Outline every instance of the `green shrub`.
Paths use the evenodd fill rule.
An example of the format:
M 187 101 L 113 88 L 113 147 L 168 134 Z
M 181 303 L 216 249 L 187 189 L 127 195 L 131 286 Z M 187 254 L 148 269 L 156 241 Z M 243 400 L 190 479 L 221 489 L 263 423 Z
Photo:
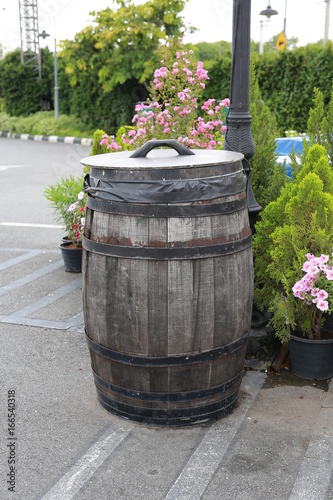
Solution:
M 94 132 L 93 137 L 93 141 L 92 150 L 91 148 L 90 156 L 106 153 L 108 152 L 106 144 L 100 145 L 100 143 L 103 137 L 106 133 L 103 129 L 98 129 Z
M 292 292 L 292 287 L 302 276 L 302 267 L 307 253 L 318 255 L 331 253 L 333 241 L 333 172 L 329 165 L 325 148 L 319 145 L 310 146 L 303 158 L 304 164 L 292 183 L 285 186 L 277 200 L 269 203 L 261 215 L 261 221 L 256 224 L 256 232 L 253 240 L 255 279 L 255 302 L 261 309 L 266 308 L 273 314 L 271 322 L 279 339 L 283 342 L 296 327 L 306 330 L 302 313 L 302 301 L 295 298 Z
M 13 133 L 39 135 L 54 135 L 63 136 L 84 137 L 88 138 L 93 136 L 93 129 L 87 127 L 80 122 L 77 117 L 73 116 L 60 115 L 58 120 L 54 119 L 54 111 L 37 112 L 26 117 L 12 117 L 2 111 L 0 114 L 0 130 Z
M 77 178 L 72 176 L 66 178 L 61 178 L 56 184 L 48 186 L 44 191 L 44 195 L 46 199 L 50 202 L 50 206 L 54 209 L 56 218 L 55 220 L 59 221 L 63 220 L 67 212 L 67 210 L 70 204 L 75 202 L 77 198 L 78 193 L 82 190 L 83 186 L 83 176 Z
M 39 78 L 37 70 L 31 64 L 22 64 L 20 51 L 16 50 L 7 54 L 0 62 L 0 93 L 3 97 L 4 107 L 7 113 L 13 116 L 27 116 L 30 114 L 41 110 L 41 100 L 49 102 L 52 107 L 53 67 L 53 60 L 52 53 L 47 49 L 42 49 L 41 52 L 41 78 Z
M 320 144 L 324 146 L 329 155 L 329 160 L 332 167 L 333 165 L 333 84 L 332 86 L 329 104 L 325 107 L 323 92 L 321 92 L 318 88 L 314 87 L 314 96 L 313 100 L 314 106 L 310 109 L 309 113 L 307 133 L 311 144 Z
M 54 210 L 55 220 L 61 222 L 68 238 L 71 240 L 73 245 L 77 246 L 81 246 L 84 225 L 81 219 L 85 217 L 86 194 L 81 193 L 80 199 L 78 196 L 81 191 L 82 193 L 84 176 L 76 177 L 71 176 L 67 178 L 61 178 L 56 184 L 47 186 L 44 191 L 44 195 Z
M 330 40 L 325 46 L 318 44 L 311 44 L 291 50 L 285 50 L 278 53 L 272 52 L 256 57 L 256 70 L 260 89 L 262 93 L 263 99 L 275 115 L 277 120 L 277 126 L 280 131 L 280 136 L 283 136 L 285 131 L 291 129 L 304 133 L 307 129 L 307 123 L 309 110 L 312 104 L 313 88 L 317 87 L 323 94 L 324 104 L 328 105 L 333 74 L 333 44 Z

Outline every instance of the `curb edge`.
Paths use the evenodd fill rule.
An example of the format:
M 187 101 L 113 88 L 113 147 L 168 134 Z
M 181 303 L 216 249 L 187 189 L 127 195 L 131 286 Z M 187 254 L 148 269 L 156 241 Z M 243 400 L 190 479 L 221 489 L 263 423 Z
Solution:
M 58 142 L 69 144 L 80 144 L 86 146 L 92 146 L 94 140 L 90 138 L 83 138 L 58 136 L 50 135 L 52 136 L 42 135 L 21 134 L 2 131 L 0 129 L 0 137 L 16 139 L 27 140 L 53 142 L 53 143 Z

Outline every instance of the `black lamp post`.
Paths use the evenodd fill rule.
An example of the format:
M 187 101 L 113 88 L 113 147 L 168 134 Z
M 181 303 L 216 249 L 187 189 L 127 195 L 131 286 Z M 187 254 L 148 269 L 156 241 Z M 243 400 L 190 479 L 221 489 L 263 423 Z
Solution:
M 250 72 L 250 30 L 251 8 L 251 0 L 233 0 L 233 24 L 232 47 L 231 86 L 230 87 L 230 109 L 226 120 L 227 128 L 224 146 L 224 150 L 239 152 L 244 154 L 243 167 L 247 177 L 247 198 L 251 229 L 253 231 L 257 213 L 261 211 L 262 207 L 257 202 L 254 195 L 251 184 L 249 159 L 253 157 L 255 149 L 251 131 L 251 116 L 249 112 Z

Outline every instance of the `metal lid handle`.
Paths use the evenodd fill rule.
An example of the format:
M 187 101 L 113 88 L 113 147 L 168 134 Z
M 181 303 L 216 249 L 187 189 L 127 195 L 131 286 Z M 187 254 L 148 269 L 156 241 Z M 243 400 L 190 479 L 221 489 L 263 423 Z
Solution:
M 177 151 L 179 155 L 194 155 L 195 153 L 191 150 L 186 147 L 179 142 L 173 139 L 165 139 L 163 140 L 152 140 L 148 141 L 140 148 L 130 155 L 130 158 L 141 158 L 145 157 L 151 150 L 163 146 L 170 147 Z

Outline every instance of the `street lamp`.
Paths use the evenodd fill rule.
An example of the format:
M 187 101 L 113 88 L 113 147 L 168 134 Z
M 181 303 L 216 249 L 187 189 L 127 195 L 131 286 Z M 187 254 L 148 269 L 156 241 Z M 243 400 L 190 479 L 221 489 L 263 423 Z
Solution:
M 56 38 L 54 38 L 54 105 L 55 119 L 59 119 L 59 98 L 58 93 L 59 89 L 58 84 L 58 74 L 57 59 Z M 50 35 L 43 30 L 41 34 L 38 35 L 45 40 Z
M 269 3 L 266 9 L 262 10 L 260 13 L 260 15 L 263 15 L 266 16 L 269 20 L 272 15 L 276 15 L 279 13 L 276 10 L 272 9 L 269 1 Z
M 258 214 L 262 208 L 257 202 L 252 189 L 250 177 L 250 168 L 249 159 L 255 154 L 255 149 L 251 131 L 251 116 L 249 112 L 250 72 L 250 29 L 251 7 L 251 0 L 233 0 L 233 23 L 232 46 L 232 59 L 230 93 L 230 109 L 226 120 L 227 126 L 226 134 L 223 149 L 242 153 L 244 155 L 243 168 L 247 178 L 247 196 L 248 208 L 251 228 L 253 232 L 257 212 Z

